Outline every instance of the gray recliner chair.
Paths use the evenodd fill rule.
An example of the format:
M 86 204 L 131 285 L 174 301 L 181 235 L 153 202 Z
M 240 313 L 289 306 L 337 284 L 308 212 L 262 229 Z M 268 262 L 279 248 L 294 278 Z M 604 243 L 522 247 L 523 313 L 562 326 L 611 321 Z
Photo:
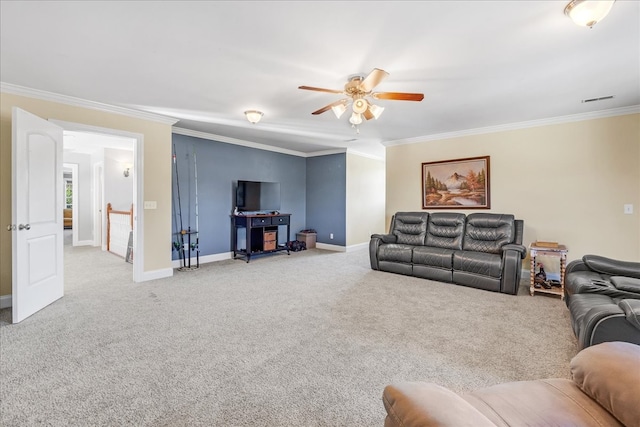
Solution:
M 567 267 L 565 274 L 565 301 L 570 313 L 573 331 L 578 339 L 578 346 L 582 348 L 607 341 L 624 341 L 640 345 L 640 263 L 616 260 L 596 255 L 586 255 L 580 260 L 572 261 Z

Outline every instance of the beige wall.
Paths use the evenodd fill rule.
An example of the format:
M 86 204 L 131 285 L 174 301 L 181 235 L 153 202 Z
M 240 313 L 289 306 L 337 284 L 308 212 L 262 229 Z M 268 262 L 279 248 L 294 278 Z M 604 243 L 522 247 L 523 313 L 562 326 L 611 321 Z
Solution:
M 386 224 L 395 211 L 421 211 L 421 162 L 490 155 L 491 212 L 511 213 L 525 221 L 525 246 L 536 240 L 555 241 L 568 245 L 568 259 L 575 259 L 590 253 L 631 261 L 640 261 L 640 114 L 626 115 L 532 128 L 388 147 L 386 154 L 387 193 L 386 202 Z M 623 204 L 634 204 L 634 213 L 630 215 L 623 214 Z M 459 210 L 468 214 L 477 210 Z
M 142 134 L 144 138 L 144 151 L 143 155 L 144 171 L 144 200 L 157 200 L 157 210 L 144 210 L 144 273 L 171 268 L 171 238 L 170 234 L 171 226 L 171 133 L 171 125 L 105 112 L 10 94 L 2 93 L 0 97 L 0 224 L 3 230 L 11 221 L 11 108 L 15 106 L 46 119 L 55 119 L 63 121 Z M 0 234 L 0 295 L 11 295 L 11 233 L 5 231 Z
M 372 233 L 383 233 L 385 229 L 385 166 L 384 161 L 347 153 L 346 160 L 347 164 L 346 183 L 346 247 L 363 243 L 368 243 Z

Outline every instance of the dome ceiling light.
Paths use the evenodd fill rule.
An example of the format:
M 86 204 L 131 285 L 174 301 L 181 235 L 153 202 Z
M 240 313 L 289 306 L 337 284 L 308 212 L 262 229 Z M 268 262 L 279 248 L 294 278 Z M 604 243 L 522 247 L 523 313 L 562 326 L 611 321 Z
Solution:
M 592 27 L 607 16 L 611 9 L 615 0 L 602 1 L 588 0 L 573 0 L 569 3 L 568 3 L 564 10 L 565 15 L 571 18 L 575 24 L 582 26 Z

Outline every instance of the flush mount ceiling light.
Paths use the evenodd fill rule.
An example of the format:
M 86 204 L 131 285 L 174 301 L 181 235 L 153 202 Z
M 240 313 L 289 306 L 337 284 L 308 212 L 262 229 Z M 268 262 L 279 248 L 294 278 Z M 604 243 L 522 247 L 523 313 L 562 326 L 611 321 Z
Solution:
M 256 110 L 248 110 L 244 112 L 244 113 L 248 121 L 254 124 L 258 123 L 261 119 L 263 115 L 263 112 Z
M 574 23 L 581 26 L 593 27 L 598 22 L 605 18 L 611 9 L 615 0 L 602 1 L 588 0 L 573 0 L 564 8 L 564 13 L 573 20 Z

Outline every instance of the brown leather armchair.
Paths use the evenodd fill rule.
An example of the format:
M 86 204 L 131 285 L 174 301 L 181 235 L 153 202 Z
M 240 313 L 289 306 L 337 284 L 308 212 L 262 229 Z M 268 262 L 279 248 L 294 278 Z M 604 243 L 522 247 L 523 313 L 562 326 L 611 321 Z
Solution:
M 640 346 L 625 342 L 607 342 L 586 348 L 576 355 L 570 363 L 572 379 L 551 379 L 505 383 L 464 394 L 458 394 L 432 383 L 407 382 L 387 386 L 382 395 L 387 414 L 384 427 L 472 426 L 476 427 L 515 426 L 617 426 L 640 427 L 640 406 L 637 401 L 640 394 Z

